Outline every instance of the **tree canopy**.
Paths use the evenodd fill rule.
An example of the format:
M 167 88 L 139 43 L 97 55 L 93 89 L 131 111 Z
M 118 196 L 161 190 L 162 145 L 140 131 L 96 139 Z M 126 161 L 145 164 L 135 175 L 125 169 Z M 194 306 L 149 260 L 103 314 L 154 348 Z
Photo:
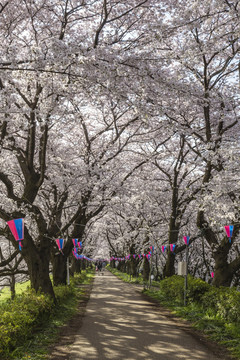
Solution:
M 240 198 L 239 187 L 239 2 L 223 0 L 187 1 L 159 0 L 99 0 L 93 1 L 61 0 L 6 0 L 0 4 L 0 37 L 2 43 L 0 65 L 0 189 L 1 193 L 0 216 L 1 255 L 0 277 L 24 261 L 33 287 L 54 295 L 48 272 L 63 274 L 55 282 L 66 282 L 66 258 L 72 254 L 72 238 L 80 238 L 87 256 L 127 255 L 154 245 L 158 252 L 157 266 L 161 266 L 164 277 L 175 273 L 176 259 L 181 259 L 184 248 L 183 235 L 189 234 L 191 238 L 190 271 L 206 280 L 211 268 L 215 273 L 214 284 L 229 286 L 235 282 L 240 269 L 239 231 L 240 227 L 239 202 Z M 21 253 L 6 224 L 7 220 L 25 218 L 25 234 Z M 66 238 L 64 255 L 57 253 L 56 238 Z M 161 254 L 161 245 L 176 244 L 176 253 Z M 234 233 L 230 243 L 224 231 L 224 225 L 234 225 Z M 11 243 L 10 250 L 5 246 L 7 238 Z

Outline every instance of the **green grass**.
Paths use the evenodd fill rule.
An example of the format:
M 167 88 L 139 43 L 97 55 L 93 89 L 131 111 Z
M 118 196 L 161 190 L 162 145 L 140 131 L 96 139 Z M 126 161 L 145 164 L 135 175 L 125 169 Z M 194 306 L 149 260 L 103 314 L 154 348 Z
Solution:
M 126 273 L 121 272 L 114 268 L 112 268 L 109 266 L 107 266 L 108 270 L 120 279 L 125 282 L 131 283 L 134 284 L 139 284 L 143 285 L 143 279 L 141 274 L 140 273 L 138 277 L 134 277 L 130 275 L 129 275 Z
M 198 304 L 193 302 L 189 302 L 188 306 L 180 306 L 174 302 L 174 299 L 170 299 L 165 297 L 161 291 L 151 290 L 144 290 L 143 292 L 148 296 L 158 301 L 162 305 L 170 310 L 172 313 L 181 318 L 190 321 L 193 327 L 203 332 L 208 338 L 213 340 L 226 347 L 236 359 L 240 359 L 240 324 L 234 323 L 228 323 L 211 313 L 211 311 L 204 311 L 202 306 Z
M 10 299 L 11 297 L 11 293 L 9 287 L 4 287 L 0 292 L 0 304 Z M 17 283 L 15 287 L 16 293 L 16 295 L 18 295 L 24 292 L 30 285 L 30 281 L 28 281 L 21 283 Z
M 89 284 L 92 282 L 95 271 L 88 269 L 90 270 L 85 271 L 71 279 L 71 292 L 65 291 L 64 286 L 54 288 L 57 299 L 57 305 L 49 317 L 39 328 L 35 330 L 31 338 L 13 351 L 8 358 L 10 360 L 14 359 L 21 360 L 37 360 L 48 359 L 49 346 L 53 344 L 57 341 L 61 327 L 69 321 L 78 311 L 78 305 L 81 300 L 86 299 L 86 290 L 79 288 L 79 285 L 84 284 Z
M 145 285 L 143 278 L 141 274 L 140 273 L 138 277 L 134 277 L 126 273 L 119 271 L 115 268 L 108 266 L 108 270 L 120 279 L 125 282 L 131 283 L 134 284 L 139 284 L 147 287 L 149 284 L 148 280 L 147 283 L 145 280 Z M 160 285 L 161 284 L 157 281 L 152 281 L 151 284 L 152 287 L 157 287 L 157 289 Z
M 189 282 L 189 288 L 191 284 L 192 293 L 191 294 L 192 298 L 188 300 L 187 306 L 183 306 L 183 301 L 181 292 L 182 286 L 177 278 L 172 277 L 167 280 L 160 282 L 153 281 L 151 289 L 144 289 L 143 293 L 150 297 L 169 310 L 176 316 L 191 322 L 192 326 L 205 334 L 208 338 L 213 340 L 226 347 L 236 359 L 240 359 L 240 325 L 237 320 L 233 323 L 223 318 L 223 314 L 219 313 L 211 307 L 212 303 L 204 307 L 201 301 L 204 291 L 208 292 L 207 285 L 198 279 L 191 279 Z M 108 269 L 120 279 L 126 282 L 133 283 L 139 283 L 143 284 L 142 278 L 133 278 L 126 274 L 112 268 Z M 195 296 L 198 301 L 193 301 Z M 211 286 L 210 291 L 214 289 Z M 211 297 L 211 293 L 207 298 Z

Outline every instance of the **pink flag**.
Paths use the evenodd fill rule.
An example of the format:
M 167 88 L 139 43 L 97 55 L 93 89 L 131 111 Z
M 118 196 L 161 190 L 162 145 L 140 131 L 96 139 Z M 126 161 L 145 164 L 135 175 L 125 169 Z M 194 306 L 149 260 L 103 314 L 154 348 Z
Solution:
M 190 245 L 189 244 L 190 237 L 188 236 L 184 236 L 183 239 L 184 237 L 184 241 L 186 245 Z
M 20 219 L 16 219 L 8 221 L 7 223 L 16 241 L 22 240 L 24 237 L 24 219 L 22 218 L 18 218 Z
M 60 249 L 61 253 L 64 246 L 64 239 L 56 239 L 56 241 L 59 251 Z
M 166 249 L 166 246 L 162 246 L 161 249 L 162 247 L 162 252 L 164 253 Z
M 77 247 L 78 243 L 78 239 L 74 238 L 76 239 L 72 239 L 72 240 L 74 247 Z
M 230 226 L 224 226 L 228 239 L 229 237 L 229 241 L 231 244 L 231 238 L 233 234 L 233 232 L 234 226 L 232 225 L 228 225 Z
M 175 244 L 170 244 L 170 248 L 171 252 L 174 252 L 174 250 L 176 246 Z

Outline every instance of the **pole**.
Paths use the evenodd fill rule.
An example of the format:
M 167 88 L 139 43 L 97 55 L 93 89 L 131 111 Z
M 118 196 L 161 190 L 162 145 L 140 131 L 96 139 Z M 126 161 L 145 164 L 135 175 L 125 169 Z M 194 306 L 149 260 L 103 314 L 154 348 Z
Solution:
M 67 257 L 67 285 L 70 285 L 69 268 L 69 257 Z
M 186 269 L 185 280 L 184 285 L 185 283 L 184 290 L 184 306 L 186 306 L 187 302 L 186 293 L 187 295 L 188 279 L 187 280 L 188 272 L 188 245 L 186 245 Z
M 150 257 L 150 264 L 149 279 L 149 290 L 151 286 L 151 280 L 152 266 L 152 259 L 153 253 Z

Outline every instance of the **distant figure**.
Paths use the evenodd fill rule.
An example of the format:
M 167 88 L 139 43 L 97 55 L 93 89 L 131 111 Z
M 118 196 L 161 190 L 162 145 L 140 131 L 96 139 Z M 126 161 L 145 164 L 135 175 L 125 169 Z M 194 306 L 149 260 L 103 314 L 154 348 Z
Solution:
M 102 275 L 104 274 L 105 266 L 106 268 L 106 263 L 107 262 L 103 261 L 102 266 Z
M 100 261 L 98 261 L 97 266 L 98 275 L 100 275 L 100 273 L 102 270 L 102 262 Z

